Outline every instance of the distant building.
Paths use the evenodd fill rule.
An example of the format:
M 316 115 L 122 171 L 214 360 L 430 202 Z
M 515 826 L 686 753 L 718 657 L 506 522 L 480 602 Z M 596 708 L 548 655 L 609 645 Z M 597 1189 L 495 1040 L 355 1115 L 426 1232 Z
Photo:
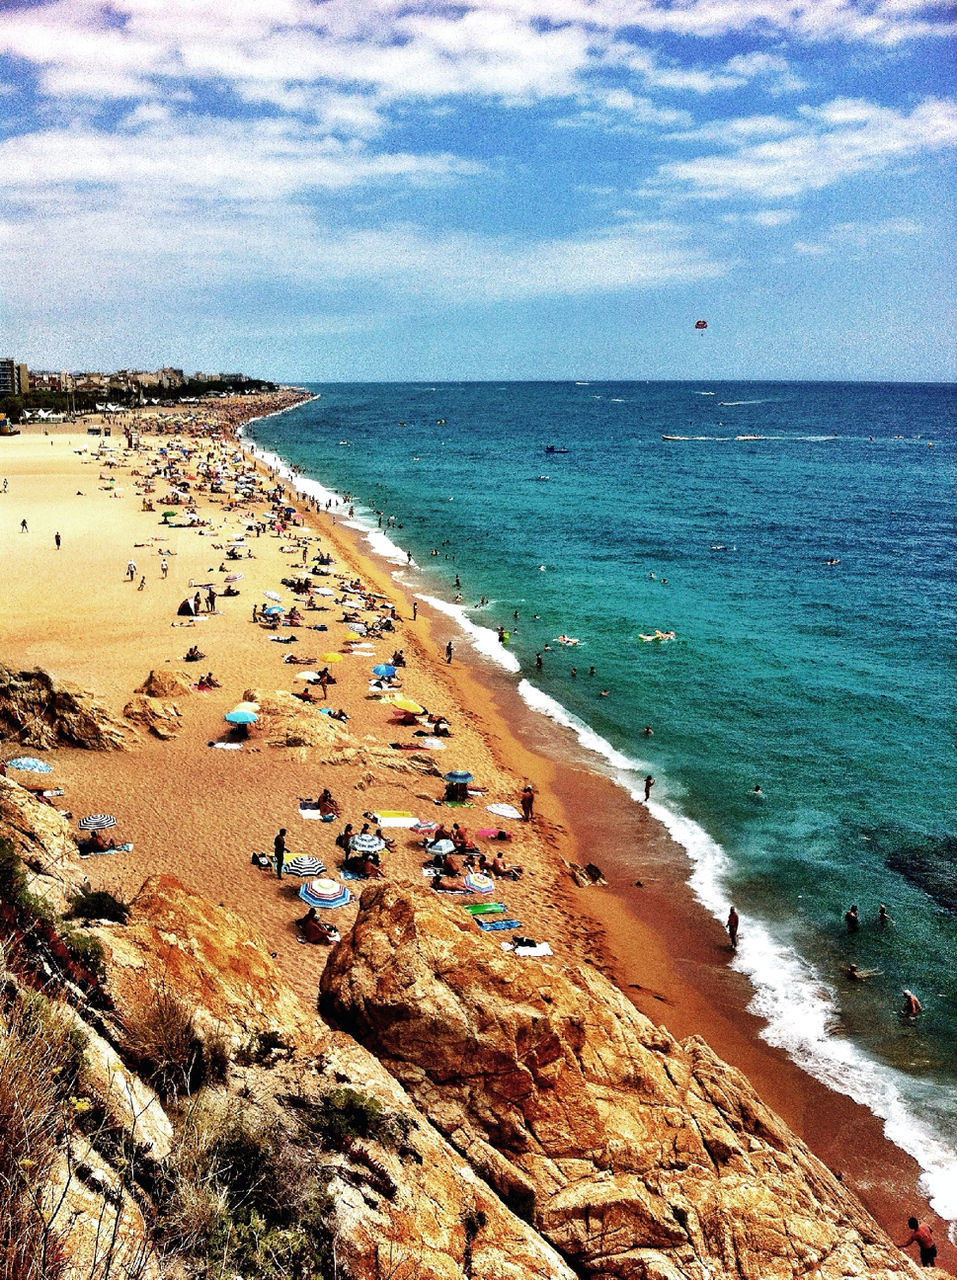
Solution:
M 15 395 L 26 394 L 30 388 L 28 365 L 18 363 L 12 358 L 0 358 L 0 394 L 7 395 Z

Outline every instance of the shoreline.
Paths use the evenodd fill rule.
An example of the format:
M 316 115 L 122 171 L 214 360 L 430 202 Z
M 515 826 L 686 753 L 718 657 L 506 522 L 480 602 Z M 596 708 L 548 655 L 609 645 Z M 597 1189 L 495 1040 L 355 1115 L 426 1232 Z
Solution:
M 501 778 L 511 777 L 511 801 L 523 777 L 532 778 L 539 795 L 535 827 L 545 858 L 533 867 L 534 889 L 554 898 L 525 915 L 526 926 L 541 935 L 560 922 L 565 938 L 559 960 L 595 963 L 612 974 L 641 1011 L 680 1037 L 697 1033 L 752 1079 L 762 1096 L 848 1184 L 894 1237 L 910 1212 L 930 1213 L 916 1191 L 917 1165 L 883 1137 L 882 1122 L 861 1106 L 813 1081 L 784 1055 L 757 1038 L 760 1021 L 745 1011 L 751 994 L 747 979 L 729 969 L 722 930 L 691 896 L 686 856 L 654 819 L 612 782 L 590 769 L 576 740 L 527 706 L 509 676 L 488 663 L 444 665 L 439 654 L 447 638 L 460 636 L 454 619 L 425 605 L 416 624 L 410 622 L 412 589 L 394 580 L 395 565 L 383 564 L 362 543 L 365 535 L 320 513 L 304 518 L 337 558 L 336 569 L 348 568 L 395 600 L 405 620 L 395 641 L 411 650 L 409 690 L 427 684 L 429 703 L 468 723 L 468 746 L 481 764 L 482 741 Z M 91 810 L 111 806 L 128 813 L 124 829 L 134 836 L 134 854 L 124 860 L 100 859 L 86 869 L 106 882 L 121 874 L 125 887 L 152 870 L 169 869 L 208 896 L 233 900 L 223 886 L 228 876 L 245 879 L 238 894 L 248 915 L 285 931 L 278 939 L 279 957 L 305 999 L 313 998 L 318 970 L 310 953 L 308 972 L 288 930 L 294 900 L 286 886 L 277 902 L 261 876 L 252 895 L 247 847 L 234 848 L 243 824 L 222 822 L 230 843 L 210 853 L 221 831 L 198 807 L 204 796 L 249 796 L 261 845 L 288 816 L 289 793 L 314 794 L 318 772 L 303 752 L 206 752 L 207 724 L 187 723 L 174 743 L 145 740 L 121 760 L 109 757 L 110 778 L 94 778 L 98 762 L 71 748 L 64 754 L 72 808 L 88 796 Z M 48 643 L 36 603 L 4 624 L 5 653 L 50 651 L 53 674 L 64 663 L 117 712 L 149 665 L 135 619 L 104 620 L 103 654 L 86 654 L 74 620 Z M 244 688 L 289 679 L 248 619 L 246 588 L 238 617 L 206 619 L 199 629 L 213 666 L 234 697 Z M 614 873 L 590 847 L 624 838 L 638 845 L 646 886 L 637 892 L 626 874 Z M 609 878 L 609 889 L 577 889 L 554 859 L 555 853 L 578 862 L 597 861 Z M 171 798 L 177 797 L 206 842 L 201 853 L 181 830 L 168 830 Z M 294 566 L 257 540 L 256 558 L 248 578 Z M 189 802 L 171 773 L 173 760 L 204 775 Z M 90 570 L 114 561 L 118 576 L 129 546 L 118 534 Z M 381 704 L 363 708 L 356 698 L 355 729 L 381 729 Z M 216 553 L 183 538 L 176 551 L 201 569 Z M 32 529 L 43 522 L 45 498 L 34 494 L 29 512 Z M 229 622 L 232 627 L 221 652 L 214 652 L 214 628 Z M 954 1269 L 954 1251 L 940 1231 L 941 1265 Z M 543 738 L 558 744 L 571 763 L 543 753 Z M 320 833 L 295 827 L 295 851 Z M 413 777 L 406 793 L 423 796 L 427 775 Z M 441 758 L 443 768 L 461 765 L 456 745 Z M 376 793 L 396 794 L 376 766 Z M 132 582 L 112 594 L 128 608 Z M 28 565 L 24 590 L 43 582 Z M 4 498 L 4 529 L 13 528 L 13 512 Z M 219 710 L 227 698 L 197 694 Z M 72 495 L 79 464 L 60 496 Z M 195 720 L 194 704 L 183 704 L 183 719 Z M 345 792 L 337 765 L 332 789 Z M 39 443 L 43 438 L 33 432 L 17 439 Z M 186 591 L 179 574 L 171 595 Z M 52 449 L 54 463 L 64 462 L 61 450 Z M 113 508 L 130 509 L 133 496 Z M 178 648 L 187 639 L 173 632 Z

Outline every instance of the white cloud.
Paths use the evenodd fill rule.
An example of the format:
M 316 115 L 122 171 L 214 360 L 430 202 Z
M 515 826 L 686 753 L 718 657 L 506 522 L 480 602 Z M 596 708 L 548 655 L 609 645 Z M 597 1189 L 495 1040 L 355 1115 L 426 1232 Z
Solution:
M 345 143 L 278 121 L 177 123 L 175 128 L 140 110 L 125 118 L 129 131 L 109 134 L 82 127 L 50 130 L 0 142 L 0 186 L 23 200 L 42 187 L 95 185 L 153 190 L 157 185 L 207 198 L 230 198 L 236 189 L 267 196 L 286 195 L 316 189 L 341 189 L 367 182 L 437 180 L 477 173 L 479 167 L 447 155 L 421 155 L 371 152 L 357 142 Z
M 882 170 L 893 162 L 925 152 L 957 146 L 957 102 L 932 99 L 917 105 L 910 114 L 869 103 L 838 100 L 817 109 L 805 108 L 793 132 L 779 140 L 742 144 L 729 155 L 709 155 L 662 165 L 655 186 L 684 187 L 705 198 L 745 196 L 761 199 L 791 198 L 809 190 L 818 190 L 856 175 Z
M 908 218 L 884 219 L 873 223 L 849 222 L 834 225 L 815 241 L 796 241 L 793 247 L 800 254 L 810 256 L 822 256 L 837 252 L 845 256 L 852 254 L 859 256 L 861 252 L 876 244 L 884 251 L 895 241 L 923 234 L 924 228 L 919 222 Z

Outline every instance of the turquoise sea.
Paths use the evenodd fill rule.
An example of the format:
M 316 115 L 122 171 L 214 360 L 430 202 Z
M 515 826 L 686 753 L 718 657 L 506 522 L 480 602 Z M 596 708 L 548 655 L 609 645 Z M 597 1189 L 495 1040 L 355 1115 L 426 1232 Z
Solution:
M 768 1038 L 825 1082 L 855 1097 L 885 1119 L 888 1136 L 918 1159 L 937 1213 L 957 1221 L 957 781 L 954 726 L 957 631 L 957 390 L 953 386 L 801 383 L 565 383 L 316 385 L 317 401 L 256 423 L 246 431 L 259 448 L 302 470 L 296 481 L 321 500 L 347 492 L 374 551 L 393 561 L 400 578 L 456 618 L 465 630 L 459 650 L 508 669 L 529 705 L 575 730 L 595 764 L 636 794 L 647 771 L 656 777 L 651 808 L 689 852 L 689 876 L 696 895 L 723 923 L 732 900 L 743 918 L 736 966 L 749 975 Z M 905 986 L 919 995 L 925 1013 L 912 1023 L 899 1016 Z M 842 977 L 849 962 L 881 971 L 863 984 Z M 843 912 L 858 903 L 862 928 L 849 936 Z M 671 641 L 641 641 L 656 631 L 676 633 Z M 894 924 L 876 924 L 882 901 Z

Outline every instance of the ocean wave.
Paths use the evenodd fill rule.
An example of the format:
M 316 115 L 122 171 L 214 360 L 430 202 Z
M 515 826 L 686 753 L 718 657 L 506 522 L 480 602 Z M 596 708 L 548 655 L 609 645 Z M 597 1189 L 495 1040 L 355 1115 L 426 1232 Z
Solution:
M 510 672 L 517 673 L 520 669 L 520 664 L 515 654 L 500 642 L 496 631 L 476 624 L 469 618 L 463 606 L 426 594 L 418 594 L 418 598 L 440 612 L 454 619 L 462 630 L 468 635 L 474 648 L 482 654 Z
M 583 720 L 576 716 L 556 700 L 526 679 L 519 682 L 518 692 L 529 707 L 575 733 L 581 745 L 601 756 L 615 769 L 630 771 L 644 769 L 642 764 L 631 759 L 616 749 Z

